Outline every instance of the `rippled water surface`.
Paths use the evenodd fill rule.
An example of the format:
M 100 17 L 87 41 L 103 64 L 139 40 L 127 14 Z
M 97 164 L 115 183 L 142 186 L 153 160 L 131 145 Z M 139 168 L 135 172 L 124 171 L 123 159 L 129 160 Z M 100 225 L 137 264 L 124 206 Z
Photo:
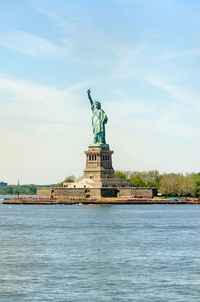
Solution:
M 150 301 L 154 302 L 171 301 L 182 301 L 187 302 L 200 300 L 200 205 L 146 205 L 82 206 L 60 206 L 6 205 L 0 204 L 0 302 L 35 301 L 45 302 L 50 301 L 58 302 L 67 301 L 98 301 Z

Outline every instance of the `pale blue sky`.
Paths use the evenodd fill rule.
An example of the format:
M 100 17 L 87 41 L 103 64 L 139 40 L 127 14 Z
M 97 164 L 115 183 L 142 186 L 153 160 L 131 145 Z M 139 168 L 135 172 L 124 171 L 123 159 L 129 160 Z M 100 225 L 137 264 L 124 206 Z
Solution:
M 8 0 L 0 3 L 0 124 L 2 131 L 1 166 L 0 179 L 13 183 L 19 178 L 21 183 L 36 183 L 45 184 L 58 182 L 70 174 L 81 176 L 85 164 L 84 151 L 92 141 L 91 114 L 86 92 L 87 88 L 91 87 L 94 98 L 102 101 L 102 106 L 109 118 L 107 126 L 107 141 L 114 151 L 113 164 L 115 169 L 130 170 L 142 170 L 157 169 L 163 172 L 196 172 L 200 170 L 199 151 L 200 147 L 199 120 L 200 109 L 199 90 L 200 64 L 200 2 L 196 0 L 95 0 L 22 0 L 18 1 Z

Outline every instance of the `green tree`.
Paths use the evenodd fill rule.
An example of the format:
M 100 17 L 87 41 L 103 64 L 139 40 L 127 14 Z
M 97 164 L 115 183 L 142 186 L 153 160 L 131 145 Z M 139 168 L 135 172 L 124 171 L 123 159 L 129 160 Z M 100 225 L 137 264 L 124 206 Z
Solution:
M 63 183 L 68 182 L 75 182 L 76 179 L 75 176 L 71 175 L 67 177 L 66 177 L 64 181 L 62 181 L 59 185 L 59 187 L 63 187 Z
M 137 171 L 130 173 L 130 176 L 129 181 L 134 183 L 136 187 L 154 187 L 158 188 L 160 183 L 161 177 L 162 177 L 159 172 L 160 171 L 154 170 L 150 170 L 152 171 L 147 171 L 139 172 Z
M 193 196 L 198 197 L 200 196 L 200 173 L 194 173 L 192 174 L 191 174 L 193 179 L 194 185 L 194 187 Z
M 181 174 L 169 173 L 171 174 L 165 174 L 163 175 L 160 183 L 160 187 L 159 189 L 161 193 L 167 196 L 193 196 L 194 192 L 195 186 L 194 180 L 192 175 L 190 174 L 185 175 Z
M 115 171 L 115 175 L 117 179 L 118 178 L 126 182 L 127 180 L 128 182 L 127 176 L 127 172 L 123 171 Z

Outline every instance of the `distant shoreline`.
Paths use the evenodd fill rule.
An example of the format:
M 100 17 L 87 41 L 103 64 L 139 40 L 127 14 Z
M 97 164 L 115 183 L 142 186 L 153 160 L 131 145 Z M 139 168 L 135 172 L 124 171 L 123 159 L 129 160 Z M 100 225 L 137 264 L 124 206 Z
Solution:
M 6 196 L 10 197 L 9 196 L 11 197 L 18 196 L 18 195 L 14 194 L 0 194 L 0 198 Z M 19 197 L 21 196 L 25 197 L 24 196 L 30 197 L 33 196 L 37 196 L 37 194 L 30 194 L 32 195 L 28 194 L 19 194 Z

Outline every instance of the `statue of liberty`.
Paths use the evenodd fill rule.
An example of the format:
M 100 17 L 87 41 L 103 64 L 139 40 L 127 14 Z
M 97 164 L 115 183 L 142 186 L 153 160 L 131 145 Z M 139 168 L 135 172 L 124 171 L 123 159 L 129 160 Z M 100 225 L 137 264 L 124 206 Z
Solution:
M 92 122 L 94 138 L 93 145 L 99 146 L 104 145 L 109 146 L 106 144 L 105 135 L 105 124 L 107 123 L 108 119 L 105 113 L 101 108 L 101 106 L 100 102 L 96 101 L 94 103 L 91 97 L 91 89 L 89 88 L 87 92 L 88 93 L 88 97 L 91 105 L 91 109 L 93 114 L 92 118 Z

